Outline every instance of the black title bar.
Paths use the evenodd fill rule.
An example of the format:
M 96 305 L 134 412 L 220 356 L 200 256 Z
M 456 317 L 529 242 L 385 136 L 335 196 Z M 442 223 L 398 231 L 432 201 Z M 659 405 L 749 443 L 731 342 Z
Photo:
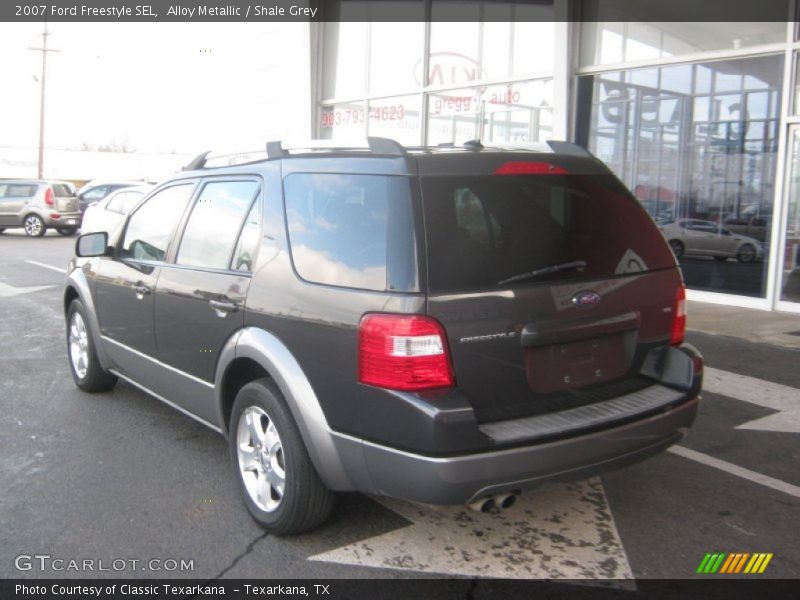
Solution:
M 174 2 L 166 0 L 1 0 L 0 5 L 0 21 L 103 22 L 300 22 L 345 21 L 359 22 L 380 21 L 386 22 L 415 21 L 534 21 L 691 22 L 783 22 L 796 20 L 795 15 L 790 15 L 789 0 L 508 0 L 501 2 L 482 0 L 265 0 L 258 2 L 250 0 L 186 0 Z

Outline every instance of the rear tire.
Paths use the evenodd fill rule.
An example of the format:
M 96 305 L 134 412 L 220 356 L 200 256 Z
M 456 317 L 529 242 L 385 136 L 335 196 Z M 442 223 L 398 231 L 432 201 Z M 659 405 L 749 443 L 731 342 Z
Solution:
M 254 520 L 270 533 L 277 535 L 291 535 L 311 530 L 324 522 L 331 512 L 335 495 L 326 488 L 313 466 L 298 428 L 277 386 L 271 379 L 263 378 L 247 384 L 239 391 L 233 405 L 229 428 L 229 443 L 231 456 L 246 508 Z
M 45 235 L 46 231 L 46 226 L 42 218 L 35 214 L 29 214 L 23 219 L 23 224 L 26 234 L 30 237 L 41 237 Z
M 56 230 L 60 235 L 65 236 L 69 236 L 73 235 L 77 232 L 77 228 L 57 228 Z
M 685 247 L 683 243 L 678 240 L 670 240 L 669 245 L 673 252 L 676 258 L 681 258 L 685 251 Z
M 107 391 L 114 387 L 117 381 L 117 377 L 103 369 L 97 357 L 85 310 L 80 300 L 74 299 L 67 312 L 67 350 L 72 376 L 75 383 L 81 390 L 91 393 Z

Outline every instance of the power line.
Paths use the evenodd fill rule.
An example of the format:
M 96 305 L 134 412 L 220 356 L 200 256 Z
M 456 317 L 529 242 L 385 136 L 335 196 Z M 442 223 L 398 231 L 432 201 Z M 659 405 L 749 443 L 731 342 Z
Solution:
M 50 33 L 47 27 L 47 23 L 44 23 L 43 31 L 41 35 L 43 40 L 41 48 L 29 47 L 29 50 L 38 51 L 42 53 L 42 64 L 40 86 L 40 115 L 39 132 L 38 155 L 38 178 L 42 180 L 43 176 L 44 140 L 45 114 L 46 69 L 47 54 L 53 52 L 60 52 L 60 50 L 48 48 L 48 38 Z

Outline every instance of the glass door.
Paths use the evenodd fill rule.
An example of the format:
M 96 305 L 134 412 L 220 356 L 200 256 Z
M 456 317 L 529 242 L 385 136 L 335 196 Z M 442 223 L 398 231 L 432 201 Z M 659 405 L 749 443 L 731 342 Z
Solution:
M 782 225 L 781 230 L 782 234 L 780 250 L 780 267 L 778 282 L 778 309 L 796 312 L 800 312 L 800 125 L 795 125 L 790 128 L 787 184 L 786 189 L 786 205 Z

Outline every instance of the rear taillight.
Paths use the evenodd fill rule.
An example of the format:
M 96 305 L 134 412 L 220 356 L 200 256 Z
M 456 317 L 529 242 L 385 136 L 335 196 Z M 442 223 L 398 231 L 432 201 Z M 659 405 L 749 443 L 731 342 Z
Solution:
M 45 190 L 44 201 L 47 206 L 54 206 L 54 193 L 52 188 L 50 187 L 49 187 Z
M 670 340 L 670 345 L 679 345 L 684 341 L 686 326 L 686 294 L 685 287 L 682 283 L 678 288 L 673 306 L 673 319 Z
M 396 390 L 420 390 L 453 387 L 454 379 L 445 333 L 441 325 L 431 317 L 374 313 L 363 316 L 359 326 L 359 357 L 358 374 L 360 383 Z
M 544 174 L 559 175 L 565 175 L 569 172 L 562 167 L 547 162 L 539 161 L 513 161 L 505 163 L 495 170 L 494 175 L 540 175 Z

